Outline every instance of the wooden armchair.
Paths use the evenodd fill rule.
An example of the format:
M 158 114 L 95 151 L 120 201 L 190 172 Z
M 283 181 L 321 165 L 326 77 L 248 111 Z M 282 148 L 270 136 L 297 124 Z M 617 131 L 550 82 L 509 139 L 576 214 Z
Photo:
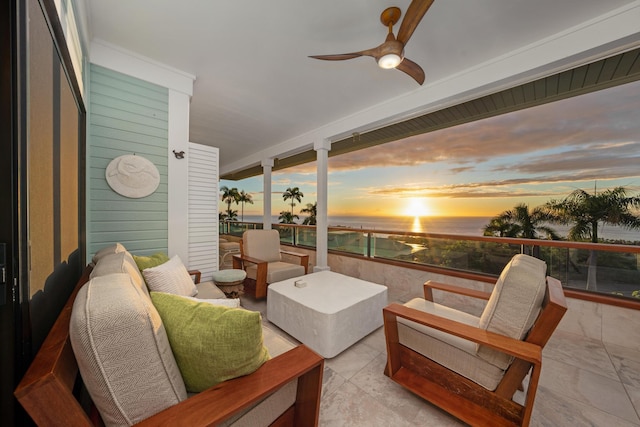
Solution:
M 243 233 L 243 238 L 240 245 L 240 254 L 233 256 L 233 267 L 237 269 L 244 269 L 248 275 L 245 281 L 245 292 L 252 295 L 257 299 L 266 297 L 268 284 L 300 276 L 307 274 L 309 255 L 280 250 L 280 238 L 277 230 L 248 230 Z M 282 254 L 298 258 L 298 264 L 293 264 L 282 260 Z
M 560 281 L 550 277 L 545 277 L 546 263 L 525 255 L 517 255 L 505 268 L 491 294 L 428 281 L 424 286 L 425 299 L 417 298 L 404 305 L 392 304 L 383 310 L 388 359 L 385 374 L 402 386 L 471 425 L 512 426 L 529 424 L 541 369 L 542 350 L 566 311 L 566 303 Z M 432 288 L 488 300 L 487 306 L 480 318 L 434 303 L 432 296 Z M 516 390 L 522 389 L 523 379 L 531 371 L 524 406 L 512 400 Z

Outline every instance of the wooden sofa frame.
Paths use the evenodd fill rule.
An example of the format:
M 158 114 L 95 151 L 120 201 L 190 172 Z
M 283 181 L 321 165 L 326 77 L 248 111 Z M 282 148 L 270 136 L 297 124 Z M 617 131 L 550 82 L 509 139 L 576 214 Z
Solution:
M 397 304 L 392 304 L 383 309 L 384 325 L 387 344 L 388 358 L 384 373 L 396 382 L 421 397 L 469 424 L 475 426 L 527 426 L 530 420 L 541 369 L 542 351 L 567 309 L 566 302 L 561 284 L 557 279 L 547 276 L 547 288 L 540 313 L 526 338 L 522 341 Z M 441 331 L 482 344 L 515 357 L 495 391 L 491 391 L 399 343 L 397 320 L 398 316 Z M 425 300 L 433 301 L 432 289 L 488 300 L 490 293 L 429 281 L 424 284 Z M 531 370 L 524 406 L 512 401 L 515 391 L 522 388 L 523 380 Z
M 266 362 L 252 374 L 224 382 L 164 410 L 137 424 L 141 426 L 214 426 L 259 402 L 292 380 L 298 379 L 296 400 L 293 405 L 274 422 L 271 426 L 316 426 L 318 421 L 324 359 L 302 344 L 293 349 Z M 80 288 L 88 281 L 91 268 L 87 267 L 36 356 L 14 393 L 19 402 L 38 426 L 90 426 L 103 424 L 93 405 L 83 405 L 75 390 L 79 372 L 69 337 L 69 327 L 73 303 Z

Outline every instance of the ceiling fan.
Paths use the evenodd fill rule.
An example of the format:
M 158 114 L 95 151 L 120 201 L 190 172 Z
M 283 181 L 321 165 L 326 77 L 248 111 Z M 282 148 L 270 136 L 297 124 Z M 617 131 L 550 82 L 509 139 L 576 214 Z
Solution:
M 418 64 L 404 57 L 404 48 L 423 17 L 432 4 L 434 0 L 413 0 L 409 6 L 399 29 L 397 37 L 393 35 L 393 27 L 401 17 L 401 10 L 397 7 L 389 7 L 382 12 L 380 19 L 383 25 L 388 28 L 388 34 L 384 43 L 374 48 L 352 53 L 329 55 L 314 55 L 309 58 L 334 61 L 351 59 L 362 56 L 372 56 L 381 68 L 389 69 L 395 68 L 409 75 L 421 85 L 425 79 L 424 71 Z

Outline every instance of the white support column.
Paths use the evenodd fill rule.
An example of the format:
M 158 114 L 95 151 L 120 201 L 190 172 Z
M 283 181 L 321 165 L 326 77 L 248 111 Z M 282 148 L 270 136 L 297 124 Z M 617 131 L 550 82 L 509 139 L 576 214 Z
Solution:
M 317 204 L 316 227 L 316 264 L 314 267 L 314 272 L 331 270 L 328 264 L 328 202 L 328 153 L 331 148 L 331 141 L 326 138 L 321 141 L 314 143 L 314 149 L 317 154 Z
M 264 199 L 263 206 L 263 228 L 266 230 L 271 229 L 272 220 L 271 213 L 271 197 L 272 191 L 271 187 L 272 181 L 272 168 L 274 164 L 274 158 L 262 159 L 261 165 L 263 169 L 263 195 Z
M 188 190 L 189 128 L 189 109 L 190 97 L 186 94 L 170 89 L 169 96 L 168 153 L 168 252 L 170 256 L 178 255 L 185 264 L 189 266 L 188 234 L 184 231 L 188 230 Z M 173 153 L 174 149 L 176 152 L 185 151 L 185 159 L 177 159 Z

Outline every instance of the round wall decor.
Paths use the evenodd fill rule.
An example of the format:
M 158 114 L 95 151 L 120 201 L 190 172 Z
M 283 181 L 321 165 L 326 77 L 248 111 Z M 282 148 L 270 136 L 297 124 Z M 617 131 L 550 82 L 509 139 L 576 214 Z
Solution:
M 158 187 L 160 180 L 160 175 L 158 170 L 154 164 L 146 158 L 136 155 L 123 155 L 112 160 L 107 167 L 105 173 L 107 182 L 112 189 L 119 194 L 131 198 L 143 198 L 153 193 Z

